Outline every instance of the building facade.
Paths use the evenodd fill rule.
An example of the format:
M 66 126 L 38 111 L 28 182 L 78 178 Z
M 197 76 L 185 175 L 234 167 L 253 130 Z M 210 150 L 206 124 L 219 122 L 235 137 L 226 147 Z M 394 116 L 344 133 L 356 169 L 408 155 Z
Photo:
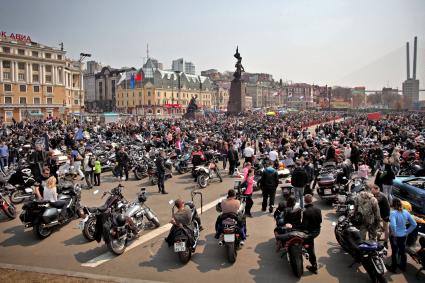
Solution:
M 120 112 L 139 115 L 153 115 L 157 116 L 168 115 L 181 115 L 186 113 L 186 109 L 192 97 L 196 97 L 197 104 L 199 109 L 208 110 L 212 109 L 212 94 L 213 90 L 211 82 L 208 78 L 201 76 L 196 76 L 183 73 L 159 70 L 153 70 L 153 76 L 143 75 L 143 81 L 136 81 L 134 88 L 131 88 L 129 80 L 126 80 L 117 86 L 116 109 Z
M 0 118 L 7 123 L 12 122 L 12 118 L 16 121 L 53 117 L 62 118 L 78 114 L 84 106 L 84 92 L 81 75 L 81 63 L 67 58 L 65 50 L 45 46 L 22 37 L 18 39 L 4 36 L 0 38 Z
M 195 65 L 191 62 L 186 61 L 182 58 L 178 58 L 180 59 L 173 60 L 172 63 L 172 71 L 177 72 L 183 72 L 190 75 L 194 75 L 196 74 Z
M 315 107 L 315 104 L 313 100 L 313 88 L 310 84 L 302 83 L 295 83 L 293 84 L 283 85 L 283 89 L 286 100 L 287 107 L 301 109 L 303 109 Z

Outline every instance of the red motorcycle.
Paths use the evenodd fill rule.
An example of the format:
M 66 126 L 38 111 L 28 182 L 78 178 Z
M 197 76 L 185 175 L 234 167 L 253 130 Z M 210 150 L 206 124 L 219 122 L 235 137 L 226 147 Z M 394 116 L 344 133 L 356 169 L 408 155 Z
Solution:
M 13 219 L 16 218 L 16 214 L 17 215 L 15 206 L 4 196 L 4 192 L 0 191 L 0 208 L 3 212 L 9 219 Z

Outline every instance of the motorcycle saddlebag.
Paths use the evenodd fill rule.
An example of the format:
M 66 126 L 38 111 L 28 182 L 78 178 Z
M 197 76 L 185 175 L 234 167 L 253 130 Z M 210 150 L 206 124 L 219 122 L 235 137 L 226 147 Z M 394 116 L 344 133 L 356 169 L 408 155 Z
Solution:
M 57 220 L 58 219 L 58 215 L 59 213 L 57 208 L 49 207 L 51 208 L 46 209 L 43 214 L 41 219 L 43 223 L 47 224 Z

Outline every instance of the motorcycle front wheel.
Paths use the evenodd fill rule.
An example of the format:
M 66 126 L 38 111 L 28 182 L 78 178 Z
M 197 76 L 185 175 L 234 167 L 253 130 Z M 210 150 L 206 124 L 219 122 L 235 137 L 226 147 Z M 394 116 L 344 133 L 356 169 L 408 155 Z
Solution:
M 23 202 L 24 200 L 23 194 L 21 190 L 17 190 L 15 191 L 11 194 L 10 199 L 13 204 L 19 204 Z
M 90 217 L 84 225 L 83 231 L 82 232 L 84 237 L 90 242 L 94 240 L 95 239 L 94 237 L 96 225 L 96 217 Z
M 208 184 L 208 179 L 206 175 L 204 174 L 202 174 L 198 176 L 197 181 L 198 185 L 202 188 L 206 188 Z
M 44 228 L 40 225 L 42 224 L 36 224 L 35 226 L 34 224 L 33 230 L 34 234 L 40 239 L 44 239 L 48 237 L 52 234 L 52 229 L 50 228 Z
M 156 176 L 152 176 L 154 177 L 151 177 L 151 184 L 153 185 L 157 185 L 158 183 L 158 178 Z
M 115 254 L 117 255 L 121 255 L 125 250 L 126 249 L 125 238 L 121 238 L 117 239 L 111 239 L 107 244 L 108 248 Z
M 143 171 L 137 168 L 134 170 L 134 175 L 137 180 L 139 180 L 143 179 L 144 173 L 143 175 Z
M 3 208 L 3 210 L 5 214 L 8 218 L 12 219 L 16 218 L 16 214 L 17 214 L 15 206 L 11 204 L 10 203 L 6 209 Z

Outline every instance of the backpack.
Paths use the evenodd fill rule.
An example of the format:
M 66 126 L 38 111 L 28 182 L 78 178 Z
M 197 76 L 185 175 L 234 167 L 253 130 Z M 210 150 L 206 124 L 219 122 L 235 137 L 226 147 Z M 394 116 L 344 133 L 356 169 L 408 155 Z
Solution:
M 88 165 L 91 167 L 95 167 L 96 158 L 93 156 L 92 155 L 89 159 Z

